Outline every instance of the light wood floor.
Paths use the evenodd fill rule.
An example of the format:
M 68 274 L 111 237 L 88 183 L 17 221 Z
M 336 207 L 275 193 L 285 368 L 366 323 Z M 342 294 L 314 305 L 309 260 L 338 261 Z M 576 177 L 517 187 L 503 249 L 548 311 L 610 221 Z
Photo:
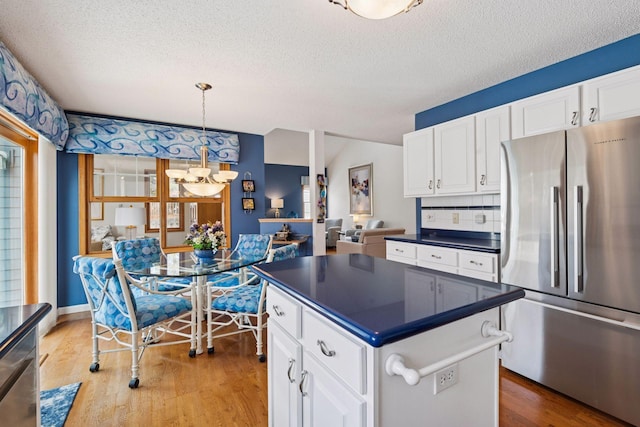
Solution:
M 255 355 L 255 342 L 249 334 L 215 340 L 215 355 L 202 354 L 192 359 L 188 357 L 188 344 L 149 348 L 141 362 L 140 387 L 135 390 L 128 389 L 130 358 L 130 352 L 113 353 L 101 356 L 100 372 L 90 373 L 88 368 L 91 362 L 90 319 L 83 315 L 63 316 L 59 323 L 41 342 L 40 353 L 47 356 L 41 367 L 41 389 L 47 389 L 81 381 L 81 385 L 65 426 L 267 426 L 267 374 L 266 363 L 259 363 Z M 626 426 L 622 422 L 501 368 L 500 389 L 500 426 Z

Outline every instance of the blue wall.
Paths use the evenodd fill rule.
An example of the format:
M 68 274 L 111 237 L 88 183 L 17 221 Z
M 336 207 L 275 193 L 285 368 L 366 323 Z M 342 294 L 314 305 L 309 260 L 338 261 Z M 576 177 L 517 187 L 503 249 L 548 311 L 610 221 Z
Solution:
M 640 34 L 638 34 L 603 47 L 532 72 L 419 113 L 415 117 L 415 130 L 421 129 L 531 96 L 566 86 L 640 64 Z
M 272 164 L 265 164 L 266 185 L 265 186 L 265 195 L 266 217 L 275 217 L 275 210 L 270 209 L 270 200 L 273 198 L 284 198 L 284 208 L 280 210 L 281 217 L 286 217 L 292 211 L 296 213 L 297 217 L 302 218 L 303 214 L 301 183 L 301 176 L 309 176 L 309 168 L 305 166 L 299 166 Z
M 79 254 L 78 162 L 78 155 L 62 152 L 57 152 L 57 167 L 58 173 L 57 180 L 58 202 L 57 214 L 58 218 L 57 231 L 58 241 L 57 246 L 58 254 L 57 265 L 58 307 L 64 307 L 87 303 L 79 277 L 72 270 L 73 264 L 72 257 Z M 265 212 L 264 195 L 265 187 L 264 152 L 264 140 L 263 136 L 251 134 L 238 133 L 240 144 L 240 159 L 237 165 L 232 165 L 231 169 L 239 172 L 238 178 L 231 183 L 231 215 L 232 229 L 230 233 L 232 248 L 235 244 L 238 234 L 251 233 L 259 233 L 260 228 L 258 218 L 264 217 Z M 241 182 L 245 172 L 251 172 L 251 177 L 256 183 L 256 191 L 253 195 L 256 205 L 256 210 L 250 215 L 245 214 L 242 209 L 241 200 L 243 196 Z
M 415 115 L 415 130 L 421 129 L 528 97 L 617 71 L 640 64 L 640 33 L 617 42 L 515 78 L 422 112 Z M 416 203 L 416 229 L 418 233 L 421 228 L 421 199 L 417 198 Z

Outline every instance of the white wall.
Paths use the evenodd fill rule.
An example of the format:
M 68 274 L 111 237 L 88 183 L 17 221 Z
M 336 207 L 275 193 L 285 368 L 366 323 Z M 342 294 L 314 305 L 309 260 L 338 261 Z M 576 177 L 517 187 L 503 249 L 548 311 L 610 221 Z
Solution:
M 386 228 L 404 228 L 406 233 L 415 234 L 415 198 L 403 198 L 403 148 L 401 146 L 354 140 L 347 140 L 342 149 L 331 163 L 327 165 L 329 182 L 327 194 L 328 218 L 343 218 L 343 229 L 352 228 L 353 219 L 349 214 L 349 188 L 348 169 L 351 167 L 371 163 L 373 164 L 372 192 L 373 200 L 373 217 L 361 217 L 358 222 L 363 224 L 370 218 L 384 220 Z M 330 137 L 337 140 L 343 139 L 336 137 Z
M 57 192 L 56 185 L 57 181 L 56 150 L 53 144 L 44 138 L 40 136 L 38 148 L 38 300 L 42 303 L 47 302 L 52 305 L 52 309 L 39 325 L 39 334 L 45 334 L 51 327 L 55 326 L 57 318 L 57 222 Z

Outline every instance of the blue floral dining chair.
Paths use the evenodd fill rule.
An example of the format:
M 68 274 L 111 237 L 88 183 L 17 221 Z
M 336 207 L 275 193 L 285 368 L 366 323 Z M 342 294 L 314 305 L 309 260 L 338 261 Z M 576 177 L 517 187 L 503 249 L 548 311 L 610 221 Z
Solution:
M 155 291 L 149 288 L 145 282 L 138 281 L 125 274 L 122 261 L 88 256 L 79 256 L 74 258 L 74 266 L 73 271 L 79 275 L 89 304 L 92 318 L 92 326 L 93 356 L 89 371 L 96 372 L 100 369 L 100 354 L 127 350 L 131 350 L 131 379 L 128 386 L 133 389 L 139 387 L 139 361 L 148 345 L 152 343 L 156 346 L 180 344 L 188 342 L 192 346 L 188 356 L 195 355 L 196 342 L 195 303 L 195 292 L 191 292 L 191 301 L 181 297 Z M 144 339 L 149 337 L 160 338 L 166 334 L 170 334 L 183 338 L 160 343 L 154 340 Z M 100 351 L 99 345 L 101 341 L 113 341 L 122 347 Z
M 239 334 L 245 332 L 252 332 L 256 341 L 256 353 L 260 362 L 264 362 L 266 359 L 263 350 L 262 332 L 266 326 L 266 284 L 264 280 L 254 284 L 245 284 L 224 290 L 216 295 L 215 289 L 209 286 L 207 288 L 207 347 L 209 355 L 214 353 L 213 339 Z M 297 245 L 289 244 L 274 249 L 270 249 L 266 262 L 279 261 L 296 257 Z M 215 335 L 218 331 L 232 324 L 237 325 L 237 330 Z
M 120 241 L 115 242 L 112 246 L 113 260 L 121 260 L 125 271 L 140 269 L 158 262 L 163 254 L 158 238 L 144 238 L 142 239 L 136 239 Z M 169 277 L 165 278 L 151 277 L 140 277 L 132 275 L 133 278 L 149 283 L 158 291 L 176 294 L 183 293 L 190 289 L 193 279 L 185 277 L 186 278 Z
M 244 258 L 262 259 L 267 257 L 272 245 L 273 236 L 268 234 L 239 234 L 238 241 L 232 253 L 240 254 Z M 240 286 L 251 283 L 257 284 L 259 280 L 256 275 L 252 273 L 245 267 L 236 271 L 219 274 L 210 277 L 207 284 L 209 287 L 227 289 Z

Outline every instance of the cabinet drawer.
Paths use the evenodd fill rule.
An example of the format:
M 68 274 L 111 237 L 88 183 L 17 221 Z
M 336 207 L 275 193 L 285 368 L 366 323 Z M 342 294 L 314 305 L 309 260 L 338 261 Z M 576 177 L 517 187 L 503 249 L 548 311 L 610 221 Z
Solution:
M 401 262 L 407 262 L 415 265 L 416 253 L 416 246 L 411 244 L 391 241 L 387 241 L 387 255 L 386 253 L 388 259 L 397 259 Z
M 312 354 L 333 373 L 360 394 L 364 394 L 366 390 L 365 381 L 365 349 L 364 344 L 355 342 L 338 331 L 335 326 L 304 309 L 302 322 L 303 326 L 303 337 L 305 350 Z
M 460 259 L 460 268 L 482 272 L 484 273 L 495 274 L 496 270 L 496 257 L 492 255 L 474 252 L 460 251 L 459 255 Z
M 421 262 L 440 264 L 448 266 L 457 267 L 458 263 L 457 251 L 434 246 L 422 245 L 418 249 L 418 265 L 422 265 Z
M 301 305 L 292 298 L 286 295 L 272 286 L 268 286 L 267 291 L 267 311 L 269 315 L 269 321 L 278 323 L 285 331 L 295 338 L 300 338 L 301 326 Z

